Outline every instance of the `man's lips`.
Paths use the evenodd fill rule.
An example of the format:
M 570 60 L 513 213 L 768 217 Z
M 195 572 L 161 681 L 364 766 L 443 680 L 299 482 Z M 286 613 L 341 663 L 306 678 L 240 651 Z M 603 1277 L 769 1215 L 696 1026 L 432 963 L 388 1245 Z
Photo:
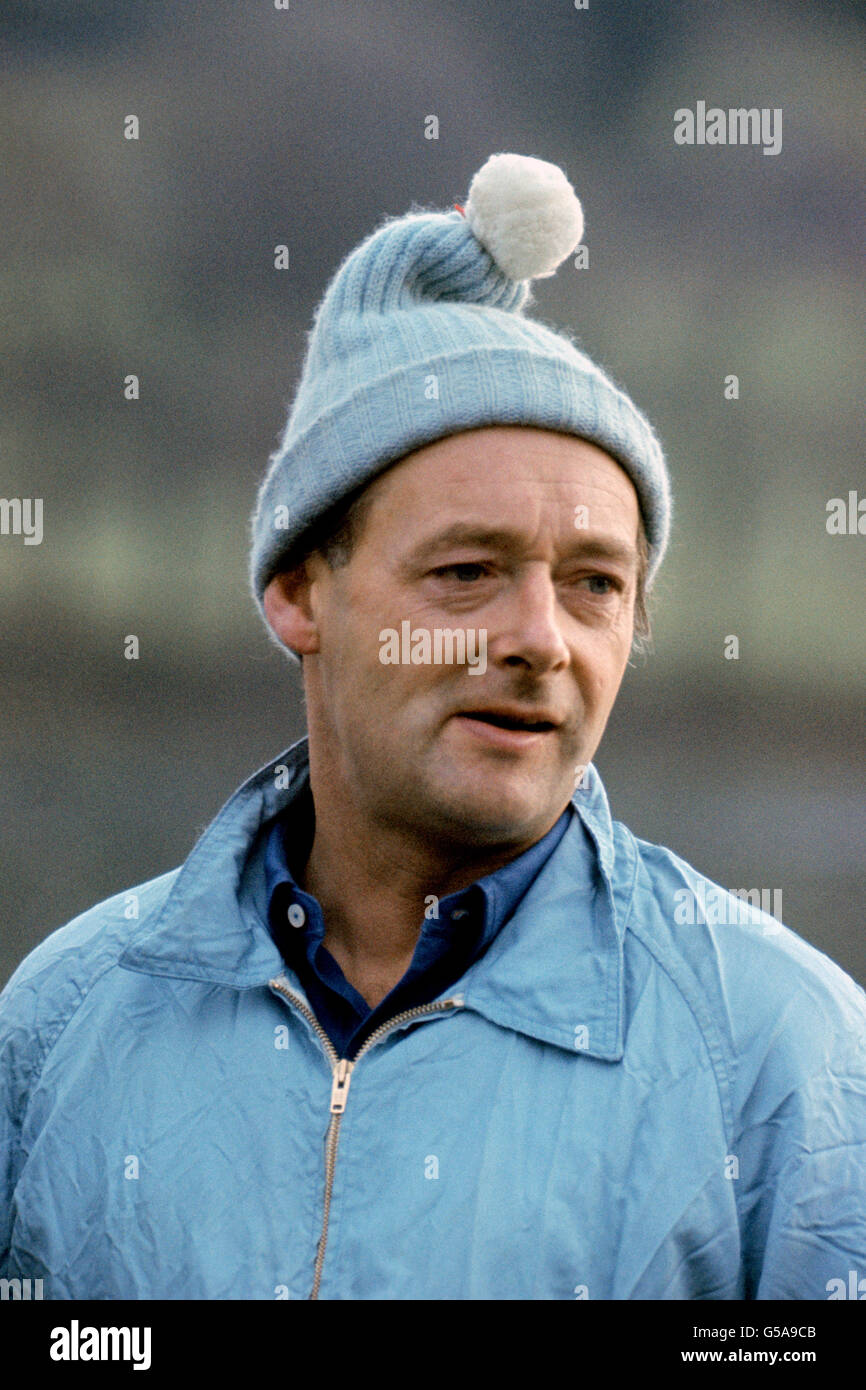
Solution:
M 510 707 L 497 707 L 477 710 L 458 711 L 453 717 L 470 736 L 491 746 L 507 750 L 517 750 L 537 744 L 556 731 L 560 722 L 544 711 L 517 709 Z
M 476 720 L 506 729 L 534 732 L 548 732 L 559 726 L 561 722 L 554 714 L 542 709 L 526 709 L 519 706 L 503 706 L 457 711 L 459 717 Z

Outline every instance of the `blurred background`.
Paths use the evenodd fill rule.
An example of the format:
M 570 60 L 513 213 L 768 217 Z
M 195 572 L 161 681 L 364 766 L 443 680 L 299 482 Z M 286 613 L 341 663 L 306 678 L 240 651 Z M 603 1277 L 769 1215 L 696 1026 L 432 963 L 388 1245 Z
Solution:
M 0 496 L 44 499 L 43 544 L 0 535 L 0 984 L 39 939 L 96 901 L 177 865 L 237 785 L 305 730 L 299 675 L 268 641 L 246 586 L 248 523 L 257 485 L 284 424 L 313 311 L 337 263 L 387 214 L 463 201 L 472 175 L 492 151 L 513 150 L 562 164 L 584 205 L 590 266 L 536 284 L 534 314 L 574 334 L 649 414 L 667 449 L 675 496 L 675 536 L 654 593 L 654 652 L 633 660 L 596 760 L 616 815 L 641 837 L 667 845 L 723 886 L 782 891 L 784 921 L 866 984 L 864 735 L 866 731 L 866 536 L 827 534 L 827 501 L 866 487 L 862 453 L 864 129 L 860 119 L 866 26 L 855 6 L 631 0 L 445 0 L 291 0 L 279 11 L 270 0 L 4 0 L 1 17 Z M 783 148 L 675 145 L 674 111 L 697 104 L 783 108 Z M 140 377 L 140 400 L 124 399 L 124 377 Z M 275 245 L 289 246 L 289 270 L 274 269 Z M 140 659 L 124 659 L 126 635 L 139 637 Z M 123 138 L 127 115 L 139 117 L 140 139 Z M 724 380 L 739 377 L 739 400 L 725 400 Z M 439 118 L 438 140 L 424 138 L 427 116 Z M 728 636 L 739 637 L 739 659 L 724 658 Z

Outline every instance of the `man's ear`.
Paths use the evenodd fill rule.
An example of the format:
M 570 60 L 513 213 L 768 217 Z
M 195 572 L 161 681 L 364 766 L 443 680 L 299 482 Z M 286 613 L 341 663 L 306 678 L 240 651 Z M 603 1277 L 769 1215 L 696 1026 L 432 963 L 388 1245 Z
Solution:
M 310 588 L 312 584 L 304 562 L 294 568 L 277 574 L 270 581 L 263 592 L 262 603 L 270 627 L 281 643 L 301 656 L 319 651 L 319 631 L 313 616 Z

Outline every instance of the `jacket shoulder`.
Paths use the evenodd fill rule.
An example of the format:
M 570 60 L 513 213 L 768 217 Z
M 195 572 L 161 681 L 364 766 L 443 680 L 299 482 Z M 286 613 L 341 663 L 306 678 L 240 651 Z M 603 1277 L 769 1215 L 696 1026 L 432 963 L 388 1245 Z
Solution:
M 729 890 L 714 882 L 668 848 L 632 837 L 637 850 L 635 882 L 628 926 L 652 954 L 712 1016 L 733 1065 L 744 1083 L 752 1067 L 771 1052 L 784 1054 L 791 1081 L 839 1067 L 862 1074 L 866 1057 L 866 991 L 827 955 L 803 939 L 767 908 L 777 905 L 770 890 Z
M 866 1253 L 862 1213 L 853 1194 L 861 1192 L 866 1161 L 866 993 L 843 969 L 781 922 L 781 907 L 770 898 L 779 916 L 766 910 L 756 889 L 752 903 L 717 884 L 667 848 L 638 840 L 623 827 L 617 829 L 631 891 L 625 928 L 631 1010 L 665 1008 L 667 990 L 674 986 L 689 1005 L 714 1064 L 725 1121 L 726 1153 L 718 1159 L 737 1208 L 744 1296 L 750 1299 L 786 1299 L 825 1296 Z M 695 1036 L 681 1029 L 679 1048 L 694 1048 Z M 629 933 L 640 945 L 628 947 Z
M 34 1062 L 46 1055 L 94 984 L 117 963 L 132 936 L 151 924 L 161 909 L 180 868 L 175 869 L 115 895 L 95 905 L 51 933 L 23 959 L 0 994 L 0 1052 L 12 1045 L 16 1053 L 24 1046 Z

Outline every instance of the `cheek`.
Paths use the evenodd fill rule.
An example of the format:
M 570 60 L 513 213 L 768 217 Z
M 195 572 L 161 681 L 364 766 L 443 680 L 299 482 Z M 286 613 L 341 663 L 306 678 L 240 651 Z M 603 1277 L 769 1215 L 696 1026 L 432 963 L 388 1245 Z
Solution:
M 583 650 L 575 660 L 575 667 L 580 672 L 579 680 L 588 708 L 599 713 L 606 713 L 616 698 L 627 664 L 630 642 L 614 639 L 611 633 L 606 640 L 593 644 L 592 648 Z
M 343 680 L 353 693 L 349 698 L 370 702 L 370 714 L 374 715 L 380 703 L 398 711 L 410 693 L 442 684 L 454 672 L 459 672 L 459 666 L 424 661 L 412 662 L 414 635 L 420 629 L 430 630 L 442 624 L 417 604 L 413 607 L 405 597 L 375 592 L 352 595 L 351 621 L 344 620 L 339 661 Z M 408 624 L 409 637 L 407 642 L 403 624 Z
M 391 623 L 377 616 L 357 615 L 355 621 L 341 630 L 340 641 L 328 654 L 329 685 L 356 727 L 378 725 L 384 734 L 400 721 L 403 709 L 408 709 L 410 694 L 430 679 L 430 668 L 403 663 L 400 622 Z M 394 632 L 397 636 L 395 661 L 395 643 L 390 639 Z
M 359 619 L 359 615 L 347 606 L 329 605 L 320 622 L 320 650 L 315 658 L 317 683 L 322 714 L 340 738 L 347 734 L 350 727 L 359 727 L 375 718 L 388 699 L 388 671 L 395 669 L 381 665 L 378 659 L 379 645 L 376 632 Z
M 380 664 L 378 658 L 380 648 L 379 631 L 388 624 L 381 618 L 373 595 L 364 592 L 360 585 L 348 583 L 342 572 L 329 595 L 327 604 L 320 616 L 321 650 L 333 682 L 339 684 L 350 697 L 352 691 L 376 681 Z

